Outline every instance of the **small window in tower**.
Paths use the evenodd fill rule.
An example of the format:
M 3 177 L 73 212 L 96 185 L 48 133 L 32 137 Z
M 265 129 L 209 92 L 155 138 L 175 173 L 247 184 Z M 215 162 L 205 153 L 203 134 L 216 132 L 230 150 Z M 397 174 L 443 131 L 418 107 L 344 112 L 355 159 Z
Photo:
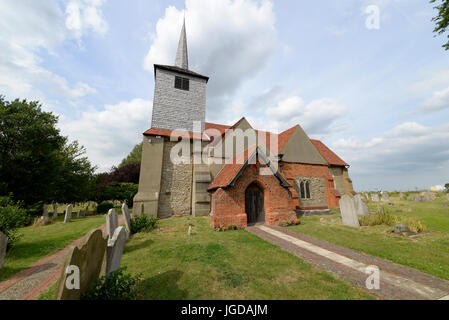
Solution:
M 188 78 L 176 77 L 175 78 L 175 88 L 187 91 L 189 91 L 189 80 Z

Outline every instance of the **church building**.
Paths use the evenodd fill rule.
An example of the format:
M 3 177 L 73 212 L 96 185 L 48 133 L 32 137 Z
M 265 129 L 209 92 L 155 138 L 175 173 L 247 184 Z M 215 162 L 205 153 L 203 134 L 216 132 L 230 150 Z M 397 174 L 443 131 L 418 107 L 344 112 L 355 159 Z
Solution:
M 143 133 L 143 144 L 139 190 L 134 199 L 134 214 L 143 214 L 163 219 L 180 216 L 209 216 L 213 227 L 234 225 L 244 226 L 262 223 L 273 225 L 293 219 L 298 214 L 320 214 L 328 212 L 330 207 L 338 207 L 341 195 L 355 195 L 348 171 L 349 165 L 319 140 L 311 140 L 299 124 L 279 134 L 257 130 L 244 118 L 231 125 L 206 122 L 206 94 L 208 77 L 189 70 L 186 29 L 184 20 L 174 66 L 154 64 L 155 87 L 151 128 Z M 177 155 L 181 139 L 189 152 L 183 155 L 184 162 L 173 161 L 173 154 Z

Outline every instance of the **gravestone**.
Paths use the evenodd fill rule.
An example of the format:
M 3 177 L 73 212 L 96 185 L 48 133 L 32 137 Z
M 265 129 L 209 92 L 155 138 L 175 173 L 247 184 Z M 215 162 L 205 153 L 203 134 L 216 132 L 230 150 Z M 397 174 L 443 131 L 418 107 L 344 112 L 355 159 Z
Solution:
M 107 247 L 105 265 L 106 263 L 105 270 L 105 276 L 119 269 L 120 268 L 121 260 L 126 241 L 127 241 L 127 232 L 124 227 L 119 227 L 115 229 L 115 230 L 111 239 L 109 239 Z
M 58 217 L 58 203 L 53 203 L 53 219 L 59 218 Z
M 356 214 L 359 216 L 367 216 L 369 215 L 369 211 L 368 207 L 363 200 L 361 195 L 359 194 L 358 194 L 354 197 L 354 201 L 356 212 Z
M 389 202 L 390 200 L 388 192 L 382 192 L 381 195 L 381 201 L 384 202 Z
M 354 202 L 354 199 L 347 195 L 343 195 L 340 200 L 340 207 L 342 220 L 344 225 L 356 228 L 359 228 L 360 226 Z
M 446 195 L 447 200 L 449 200 L 449 194 Z
M 71 221 L 72 213 L 73 208 L 71 204 L 70 203 L 67 207 L 65 215 L 64 223 L 67 223 Z
M 375 202 L 379 202 L 379 195 L 378 193 L 374 193 L 372 194 L 371 195 L 371 201 Z
M 110 209 L 106 217 L 106 232 L 109 240 L 112 238 L 115 231 L 118 227 L 118 216 L 115 210 L 116 209 Z
M 369 194 L 368 193 L 364 193 L 363 195 L 366 201 L 369 201 L 370 199 Z
M 449 204 L 447 203 L 443 203 L 443 207 L 449 207 Z
M 0 269 L 2 268 L 4 261 L 6 253 L 8 241 L 8 237 L 0 231 Z
M 400 201 L 401 200 L 405 200 L 405 196 L 404 193 L 401 192 L 399 196 Z
M 122 206 L 122 213 L 125 219 L 125 224 L 127 233 L 129 238 L 131 234 L 131 217 L 129 211 L 129 209 L 126 203 L 125 202 Z
M 409 234 L 407 233 L 412 233 L 410 229 L 409 229 L 407 225 L 403 224 L 396 224 L 394 231 L 395 234 L 402 234 L 404 233 Z
M 79 300 L 82 294 L 91 288 L 92 283 L 98 279 L 100 275 L 106 250 L 107 242 L 103 237 L 101 230 L 96 229 L 89 232 L 82 244 L 69 250 L 67 258 L 63 267 L 61 276 L 59 280 L 58 287 L 55 297 L 56 300 Z M 73 271 L 67 268 L 75 265 L 79 270 L 79 289 L 69 289 L 66 284 L 70 282 Z
M 45 204 L 44 203 L 43 209 L 43 213 L 42 217 L 47 218 L 49 218 L 48 209 L 47 205 Z
M 78 210 L 77 213 L 77 218 L 80 218 L 81 214 L 81 210 Z

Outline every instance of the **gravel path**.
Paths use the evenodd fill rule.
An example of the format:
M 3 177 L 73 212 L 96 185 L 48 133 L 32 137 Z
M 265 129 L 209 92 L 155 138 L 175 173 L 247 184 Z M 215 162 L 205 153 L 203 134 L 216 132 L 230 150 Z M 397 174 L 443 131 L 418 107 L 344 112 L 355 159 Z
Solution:
M 387 260 L 372 256 L 318 239 L 298 233 L 279 227 L 258 226 L 249 228 L 250 232 L 319 267 L 363 290 L 381 299 L 392 300 L 449 300 L 449 282 L 408 267 L 397 264 Z M 370 275 L 365 269 L 370 266 L 377 266 L 380 271 L 380 290 L 367 290 L 366 281 Z

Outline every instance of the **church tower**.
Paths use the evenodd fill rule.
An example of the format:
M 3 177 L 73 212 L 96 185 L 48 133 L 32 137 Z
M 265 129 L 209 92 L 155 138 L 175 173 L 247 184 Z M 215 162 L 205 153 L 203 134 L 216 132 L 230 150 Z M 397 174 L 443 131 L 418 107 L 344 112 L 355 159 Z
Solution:
M 152 128 L 159 129 L 177 130 L 182 129 L 193 133 L 193 122 L 201 122 L 201 131 L 204 131 L 206 108 L 206 88 L 209 78 L 189 70 L 187 42 L 185 18 L 184 19 L 174 66 L 162 65 L 154 64 L 155 82 L 155 88 L 153 105 L 152 124 Z

